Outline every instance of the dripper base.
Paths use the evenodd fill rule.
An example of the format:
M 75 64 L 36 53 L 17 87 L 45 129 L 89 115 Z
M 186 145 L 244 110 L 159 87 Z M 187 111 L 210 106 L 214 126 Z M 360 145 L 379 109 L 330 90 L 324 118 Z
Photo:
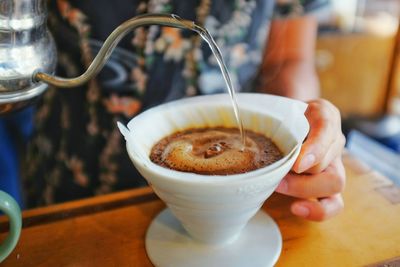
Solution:
M 282 237 L 279 229 L 277 225 L 270 216 L 261 210 L 250 220 L 237 239 L 227 245 L 215 246 L 201 243 L 191 238 L 184 229 L 168 208 L 158 214 L 151 224 L 146 235 L 146 252 L 153 264 L 160 267 L 171 266 L 178 267 L 183 266 L 187 267 L 208 266 L 250 266 L 262 267 L 273 266 L 278 259 L 282 248 Z

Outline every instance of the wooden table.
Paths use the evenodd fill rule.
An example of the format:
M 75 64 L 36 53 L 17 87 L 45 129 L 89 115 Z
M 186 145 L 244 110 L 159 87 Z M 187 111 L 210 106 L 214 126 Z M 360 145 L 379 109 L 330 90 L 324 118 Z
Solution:
M 165 206 L 153 193 L 150 188 L 142 188 L 108 195 L 23 212 L 23 228 L 20 240 L 14 251 L 0 266 L 152 266 L 145 252 L 144 243 L 145 232 L 152 220 Z M 289 211 L 290 198 L 276 194 L 271 197 L 263 207 L 277 222 L 283 235 L 283 249 L 277 266 L 363 266 L 373 264 L 373 266 L 399 266 L 400 257 L 400 189 L 392 184 L 389 180 L 370 169 L 348 155 L 344 155 L 348 179 L 344 195 L 346 208 L 340 215 L 326 222 L 318 223 L 310 222 L 293 217 Z M 0 240 L 4 239 L 8 227 L 6 220 L 3 216 L 0 220 Z

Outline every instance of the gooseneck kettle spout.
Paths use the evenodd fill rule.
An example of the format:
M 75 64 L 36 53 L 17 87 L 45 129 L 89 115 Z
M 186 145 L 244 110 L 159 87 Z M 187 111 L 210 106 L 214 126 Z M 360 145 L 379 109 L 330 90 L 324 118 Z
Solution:
M 166 14 L 148 14 L 135 17 L 123 23 L 113 31 L 107 39 L 89 67 L 83 74 L 75 78 L 62 78 L 54 75 L 57 55 L 54 41 L 46 25 L 47 13 L 46 0 L 1 0 L 0 5 L 0 115 L 28 105 L 41 95 L 50 84 L 59 87 L 75 87 L 85 83 L 95 76 L 103 67 L 114 49 L 122 38 L 134 28 L 149 25 L 157 25 L 188 29 L 201 33 L 207 31 L 190 20 L 182 19 L 176 15 Z
M 33 74 L 33 80 L 37 82 L 41 81 L 42 82 L 59 87 L 75 87 L 83 84 L 87 82 L 97 74 L 103 67 L 107 61 L 113 50 L 121 39 L 133 29 L 137 27 L 149 25 L 158 25 L 189 29 L 197 32 L 206 31 L 204 29 L 194 23 L 194 22 L 183 19 L 173 14 L 147 14 L 135 17 L 123 23 L 114 30 L 108 37 L 93 61 L 88 68 L 85 73 L 75 78 L 62 78 L 43 72 L 38 71 Z

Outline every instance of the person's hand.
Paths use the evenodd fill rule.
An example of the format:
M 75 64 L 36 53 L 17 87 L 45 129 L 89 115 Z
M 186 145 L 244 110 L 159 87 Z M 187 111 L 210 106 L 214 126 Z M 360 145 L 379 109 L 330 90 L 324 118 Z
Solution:
M 345 185 L 345 172 L 341 157 L 342 152 L 345 142 L 345 138 L 341 130 L 341 118 L 338 109 L 328 101 L 320 99 L 308 102 L 309 106 L 305 114 L 310 125 L 310 131 L 302 147 L 300 154 L 293 167 L 291 172 L 282 180 L 276 191 L 288 195 L 299 198 L 291 204 L 291 213 L 309 220 L 320 221 L 330 218 L 340 212 L 344 206 L 341 194 Z

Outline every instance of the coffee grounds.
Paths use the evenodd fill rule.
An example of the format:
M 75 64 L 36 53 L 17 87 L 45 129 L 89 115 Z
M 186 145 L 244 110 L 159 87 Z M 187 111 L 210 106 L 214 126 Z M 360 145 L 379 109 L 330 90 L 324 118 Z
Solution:
M 282 154 L 272 140 L 261 134 L 246 130 L 246 145 L 244 149 L 241 140 L 239 130 L 235 128 L 217 127 L 208 128 L 193 128 L 174 133 L 162 139 L 152 147 L 150 157 L 151 161 L 161 166 L 179 171 L 210 175 L 228 175 L 248 172 L 271 164 L 282 158 Z

